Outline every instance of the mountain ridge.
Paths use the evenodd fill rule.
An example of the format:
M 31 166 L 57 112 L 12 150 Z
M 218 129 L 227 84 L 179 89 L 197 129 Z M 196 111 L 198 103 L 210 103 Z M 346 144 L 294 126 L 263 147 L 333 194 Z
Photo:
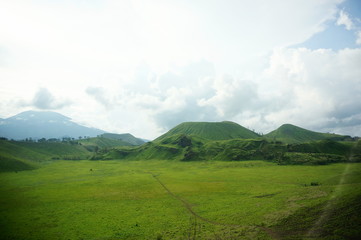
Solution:
M 68 117 L 56 112 L 48 111 L 25 111 L 0 121 L 0 136 L 11 139 L 20 140 L 28 138 L 36 139 L 45 138 L 61 138 L 65 137 L 76 138 L 86 136 L 93 137 L 106 132 L 99 129 L 86 127 L 74 122 Z

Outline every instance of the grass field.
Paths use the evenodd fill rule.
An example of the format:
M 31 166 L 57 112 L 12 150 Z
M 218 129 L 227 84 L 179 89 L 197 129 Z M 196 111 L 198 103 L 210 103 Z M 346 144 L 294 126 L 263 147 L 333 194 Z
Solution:
M 326 222 L 332 230 L 337 222 L 328 221 L 334 209 L 361 195 L 361 163 L 346 164 L 342 163 L 319 166 L 280 166 L 273 163 L 260 161 L 224 162 L 217 161 L 187 162 L 153 160 L 147 161 L 85 161 L 56 161 L 45 163 L 41 168 L 29 171 L 0 173 L 0 239 L 233 239 L 281 239 L 289 237 L 293 239 L 343 239 L 336 237 L 345 235 L 345 228 L 340 226 L 339 231 L 334 233 L 335 238 L 324 238 L 319 234 L 321 226 Z M 299 214 L 305 209 L 309 209 L 305 216 Z M 300 221 L 305 228 L 300 230 Z M 288 224 L 294 222 L 298 227 Z

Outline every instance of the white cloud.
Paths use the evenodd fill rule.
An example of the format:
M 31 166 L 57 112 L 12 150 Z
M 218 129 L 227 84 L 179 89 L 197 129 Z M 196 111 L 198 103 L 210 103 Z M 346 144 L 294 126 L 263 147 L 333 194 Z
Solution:
M 344 25 L 347 30 L 351 30 L 354 29 L 354 24 L 350 17 L 349 16 L 346 11 L 341 10 L 339 14 L 339 16 L 336 23 L 339 26 Z
M 270 112 L 266 117 L 269 122 L 278 123 L 290 122 L 314 129 L 321 129 L 326 126 L 340 129 L 352 120 L 353 124 L 361 125 L 361 121 L 357 120 L 361 112 L 361 108 L 359 102 L 361 98 L 361 69 L 356 66 L 361 64 L 361 49 L 345 49 L 337 52 L 330 50 L 286 49 L 279 49 L 272 55 L 270 65 L 264 75 L 265 81 L 270 81 L 270 84 L 260 85 L 260 95 L 264 95 L 271 99 L 284 98 L 280 103 L 286 102 L 286 104 L 278 110 Z M 353 133 L 348 131 L 347 133 L 352 135 L 361 133 L 361 131 Z
M 356 38 L 357 36 L 356 40 L 356 44 L 361 45 L 361 31 L 358 31 L 356 34 Z
M 333 17 L 338 0 L 318 1 L 305 1 L 301 0 L 285 1 L 278 0 L 268 1 L 202 1 L 172 2 L 161 0 L 149 1 L 105 1 L 97 5 L 93 1 L 86 4 L 76 4 L 68 2 L 55 2 L 49 1 L 35 2 L 19 1 L 1 2 L 0 21 L 9 23 L 0 26 L 0 46 L 6 47 L 14 65 L 23 68 L 34 68 L 55 67 L 62 71 L 86 72 L 85 81 L 89 81 L 87 77 L 100 72 L 114 71 L 114 69 L 127 74 L 141 61 L 145 60 L 156 73 L 166 72 L 172 63 L 185 64 L 196 59 L 205 58 L 215 63 L 221 72 L 236 71 L 239 65 L 234 66 L 234 61 L 245 63 L 255 54 L 261 54 L 276 46 L 284 46 L 301 42 L 307 39 L 313 34 L 323 29 L 323 22 Z
M 58 110 L 70 105 L 72 103 L 68 100 L 62 99 L 54 97 L 53 95 L 48 89 L 44 88 L 40 88 L 35 94 L 31 101 L 21 101 L 17 104 L 22 107 L 32 107 L 37 109 L 48 110 Z
M 107 95 L 108 95 L 103 88 L 99 87 L 89 87 L 86 89 L 86 93 L 94 98 L 97 102 L 101 104 L 106 108 L 112 108 L 115 103 L 111 100 L 109 99 Z
M 158 126 L 160 130 L 164 131 L 184 121 L 195 121 L 219 119 L 213 107 L 201 106 L 198 103 L 199 99 L 213 96 L 215 90 L 212 87 L 214 79 L 214 70 L 212 64 L 203 60 L 186 65 L 174 68 L 172 72 L 168 72 L 158 76 L 154 76 L 156 80 L 152 90 L 145 92 L 140 91 L 129 93 L 123 97 L 128 99 L 128 103 L 132 104 L 142 112 L 146 111 L 148 114 Z
M 361 125 L 360 117 L 361 109 L 359 102 L 361 98 L 361 71 L 358 67 L 361 63 L 361 49 L 347 49 L 338 51 L 326 50 L 291 49 L 283 48 L 275 50 L 270 57 L 269 66 L 262 75 L 254 76 L 250 80 L 238 79 L 231 76 L 215 77 L 211 73 L 199 74 L 197 64 L 190 64 L 195 68 L 186 75 L 189 66 L 180 67 L 176 73 L 153 76 L 157 79 L 153 89 L 147 92 L 132 90 L 120 95 L 112 96 L 122 102 L 126 102 L 128 107 L 141 114 L 157 126 L 154 136 L 184 121 L 209 121 L 232 120 L 236 121 L 243 125 L 265 133 L 287 122 L 315 130 L 330 131 L 337 128 L 341 133 L 353 135 L 361 134 L 361 132 L 350 132 L 349 129 L 358 129 L 354 126 Z M 181 86 L 176 86 L 180 82 L 189 79 L 191 75 L 199 76 L 190 82 Z M 161 87 L 165 82 L 174 83 L 174 86 L 168 85 Z
M 137 73 L 124 84 L 116 85 L 117 80 L 110 86 L 84 88 L 85 95 L 76 96 L 68 110 L 61 111 L 76 120 L 86 119 L 88 125 L 101 128 L 108 131 L 129 132 L 139 136 L 151 139 L 159 135 L 168 129 L 184 121 L 211 121 L 232 120 L 263 133 L 267 132 L 286 122 L 319 131 L 337 131 L 344 134 L 361 135 L 358 130 L 361 125 L 361 108 L 359 104 L 361 97 L 361 68 L 361 49 L 347 49 L 336 51 L 321 49 L 317 50 L 280 48 L 275 50 L 270 57 L 268 66 L 261 75 L 257 75 L 247 78 L 237 78 L 230 76 L 217 77 L 212 70 L 211 63 L 202 61 L 175 68 L 174 71 L 159 75 L 154 74 L 151 69 L 139 70 L 145 76 L 152 76 L 143 79 L 148 87 L 150 82 L 152 87 L 145 91 L 131 83 L 142 74 Z M 47 96 L 48 102 L 56 102 L 51 94 L 39 94 Z M 90 102 L 90 98 L 95 98 L 101 105 Z
M 214 88 L 215 94 L 207 99 L 203 98 L 198 101 L 198 104 L 203 107 L 207 106 L 215 108 L 220 118 L 226 119 L 230 119 L 242 112 L 251 109 L 255 107 L 254 103 L 258 101 L 257 90 L 257 86 L 253 83 L 249 81 L 243 81 L 237 80 L 230 76 L 224 76 L 224 77 L 215 79 L 213 85 L 207 87 Z

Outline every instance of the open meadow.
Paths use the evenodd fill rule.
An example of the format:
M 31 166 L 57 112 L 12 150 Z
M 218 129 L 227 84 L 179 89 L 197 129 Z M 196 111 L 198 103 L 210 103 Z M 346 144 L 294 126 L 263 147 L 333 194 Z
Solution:
M 321 237 L 327 233 L 345 240 L 349 234 L 356 235 L 359 218 L 355 220 L 344 216 L 341 227 L 335 215 L 349 214 L 346 210 L 340 214 L 338 211 L 358 200 L 353 211 L 360 210 L 361 182 L 361 163 L 348 164 L 344 163 L 316 166 L 279 165 L 263 161 L 222 162 L 216 161 L 186 162 L 160 160 L 138 161 L 88 161 L 59 161 L 45 162 L 41 168 L 27 171 L 0 173 L 0 229 L 0 239 L 151 239 L 312 239 L 329 239 Z

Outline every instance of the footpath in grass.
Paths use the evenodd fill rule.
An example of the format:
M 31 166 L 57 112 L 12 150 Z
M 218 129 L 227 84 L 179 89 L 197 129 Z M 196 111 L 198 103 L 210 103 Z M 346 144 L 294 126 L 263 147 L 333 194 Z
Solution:
M 55 161 L 35 170 L 4 173 L 0 173 L 0 210 L 2 216 L 0 220 L 0 239 L 258 239 L 276 239 L 285 232 L 292 233 L 292 226 L 285 228 L 274 226 L 288 218 L 290 222 L 297 220 L 298 212 L 305 208 L 310 208 L 324 204 L 338 192 L 338 197 L 352 195 L 355 189 L 360 189 L 361 164 L 351 164 L 345 174 L 346 164 L 336 164 L 321 166 L 281 166 L 262 161 L 224 162 L 197 162 L 151 161 L 87 161 Z M 297 235 L 306 234 L 313 229 L 302 229 Z

